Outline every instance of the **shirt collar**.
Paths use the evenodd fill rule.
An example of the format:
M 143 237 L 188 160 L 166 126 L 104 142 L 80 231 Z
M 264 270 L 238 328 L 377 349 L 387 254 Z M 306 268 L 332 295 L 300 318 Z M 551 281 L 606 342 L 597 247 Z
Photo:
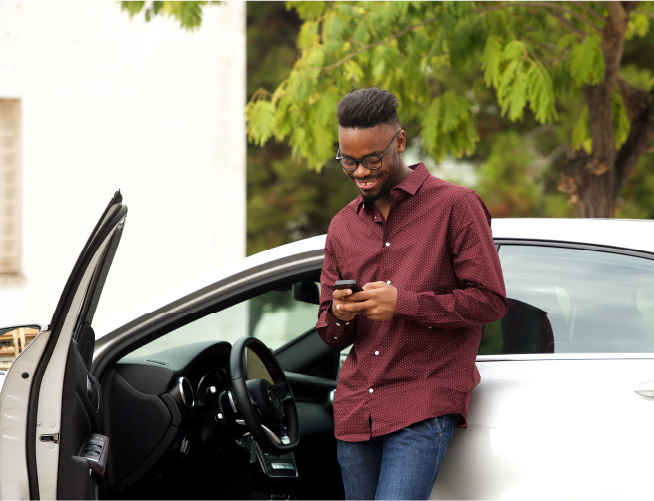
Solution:
M 418 190 L 429 176 L 430 174 L 423 162 L 408 166 L 412 171 L 410 175 L 397 186 L 390 191 L 401 190 L 413 196 Z M 358 203 L 357 208 L 357 214 L 366 206 L 362 196 L 360 194 L 357 199 Z

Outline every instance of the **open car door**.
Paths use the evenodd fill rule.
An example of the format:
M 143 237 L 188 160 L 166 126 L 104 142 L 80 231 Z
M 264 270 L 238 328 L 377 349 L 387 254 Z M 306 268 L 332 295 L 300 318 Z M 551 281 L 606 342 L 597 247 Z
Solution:
M 122 203 L 122 195 L 117 192 L 104 212 L 81 253 L 67 282 L 49 326 L 43 328 L 30 345 L 17 357 L 7 374 L 0 398 L 0 499 L 86 499 L 98 497 L 110 444 L 109 438 L 103 435 L 101 392 L 98 381 L 89 373 L 95 340 L 92 321 L 105 280 L 121 236 L 127 209 Z

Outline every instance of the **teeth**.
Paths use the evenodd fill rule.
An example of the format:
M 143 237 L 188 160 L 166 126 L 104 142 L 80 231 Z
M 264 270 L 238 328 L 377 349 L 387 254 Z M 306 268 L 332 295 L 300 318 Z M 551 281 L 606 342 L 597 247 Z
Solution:
M 373 184 L 373 181 L 369 181 L 371 182 L 361 182 L 360 184 L 363 186 L 369 186 Z

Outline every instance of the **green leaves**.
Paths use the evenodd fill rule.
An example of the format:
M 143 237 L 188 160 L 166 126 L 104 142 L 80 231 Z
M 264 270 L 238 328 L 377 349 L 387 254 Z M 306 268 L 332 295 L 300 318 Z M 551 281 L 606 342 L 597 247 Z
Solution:
M 500 82 L 503 57 L 503 53 L 501 40 L 499 36 L 490 35 L 487 39 L 484 50 L 481 56 L 481 67 L 484 72 L 484 81 L 487 86 L 497 88 Z
M 572 48 L 566 60 L 568 70 L 575 84 L 581 86 L 588 84 L 593 85 L 597 85 L 604 79 L 605 71 L 604 60 L 601 45 L 601 40 L 595 36 L 588 36 L 583 40 Z
M 542 123 L 550 123 L 559 118 L 555 106 L 556 100 L 553 89 L 552 79 L 546 67 L 540 60 L 530 56 L 528 48 L 524 42 L 517 40 L 512 40 L 503 46 L 501 38 L 495 35 L 491 35 L 487 38 L 481 58 L 481 67 L 484 72 L 484 81 L 487 86 L 495 88 L 502 113 L 512 121 L 520 120 L 524 114 L 524 110 L 527 105 L 534 114 L 537 120 Z
M 247 129 L 248 140 L 253 143 L 262 146 L 270 139 L 273 133 L 276 120 L 275 113 L 275 108 L 272 102 L 264 100 L 259 100 L 255 101 L 251 101 L 246 105 L 245 114 L 249 125 Z
M 631 124 L 626 111 L 620 92 L 616 90 L 611 96 L 612 112 L 612 121 L 614 126 L 615 142 L 616 148 L 619 148 L 626 140 L 629 133 Z
M 219 2 L 201 1 L 155 1 L 146 3 L 141 1 L 121 1 L 121 9 L 129 13 L 132 18 L 142 11 L 144 11 L 145 20 L 148 22 L 156 15 L 164 14 L 177 20 L 182 28 L 191 31 L 200 27 L 202 22 L 203 8 L 208 5 L 220 3 Z
M 449 153 L 455 156 L 470 155 L 474 152 L 474 147 L 479 138 L 473 124 L 469 100 L 448 90 L 443 96 L 435 98 L 430 104 L 421 122 L 422 129 L 421 134 L 423 149 L 430 154 L 438 161 L 443 160 Z

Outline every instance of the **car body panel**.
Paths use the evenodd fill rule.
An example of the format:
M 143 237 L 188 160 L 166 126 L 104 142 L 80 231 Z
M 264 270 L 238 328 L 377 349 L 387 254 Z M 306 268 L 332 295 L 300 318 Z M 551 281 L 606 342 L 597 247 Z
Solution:
M 432 495 L 432 499 L 642 499 L 649 496 L 650 461 L 646 460 L 654 445 L 654 430 L 650 425 L 654 417 L 654 400 L 635 394 L 634 389 L 654 376 L 654 359 L 608 359 L 495 361 L 477 362 L 483 380 L 473 393 L 467 429 L 458 430 L 451 444 Z
M 46 330 L 38 335 L 25 351 L 20 353 L 5 376 L 0 399 L 0 414 L 2 421 L 0 443 L 0 499 L 29 499 L 30 496 L 25 437 L 27 432 L 26 425 L 28 417 L 29 396 L 31 385 L 31 379 L 22 377 L 23 374 L 34 374 L 45 348 L 51 332 Z

